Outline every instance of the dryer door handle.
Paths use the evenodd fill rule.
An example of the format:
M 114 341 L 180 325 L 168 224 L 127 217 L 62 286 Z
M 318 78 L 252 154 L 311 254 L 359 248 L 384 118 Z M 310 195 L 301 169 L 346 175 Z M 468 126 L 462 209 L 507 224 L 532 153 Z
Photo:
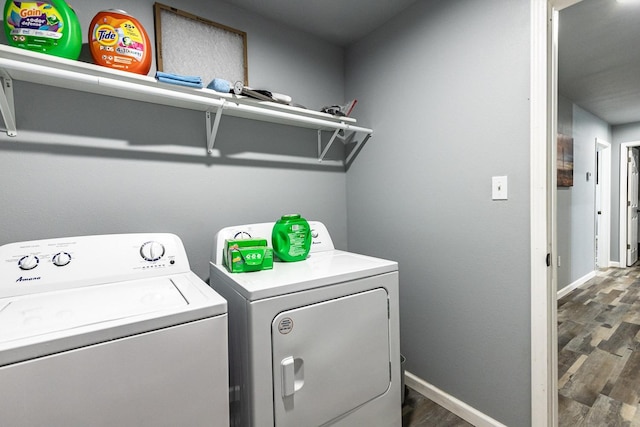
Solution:
M 282 396 L 285 397 L 293 395 L 297 391 L 301 389 L 304 383 L 304 364 L 302 359 L 298 358 L 296 359 L 292 356 L 288 356 L 281 361 Z

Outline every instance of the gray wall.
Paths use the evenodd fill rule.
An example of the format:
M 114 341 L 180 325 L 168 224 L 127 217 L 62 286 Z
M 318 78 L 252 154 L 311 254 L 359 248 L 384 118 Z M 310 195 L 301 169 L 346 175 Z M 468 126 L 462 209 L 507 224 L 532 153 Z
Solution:
M 399 260 L 400 270 L 401 347 L 409 371 L 508 426 L 530 426 L 530 266 L 529 115 L 530 19 L 528 2 L 504 0 L 420 1 L 347 51 L 347 97 L 357 97 L 360 121 L 374 126 L 374 136 L 347 173 L 349 249 Z M 491 201 L 491 176 L 508 175 L 508 201 Z
M 205 116 L 201 113 L 18 82 L 15 88 L 18 137 L 12 138 L 0 133 L 0 167 L 4 181 L 0 188 L 0 228 L 0 244 L 25 240 L 89 234 L 135 232 L 174 232 L 184 240 L 194 272 L 207 280 L 213 234 L 221 227 L 241 223 L 277 220 L 282 213 L 299 212 L 308 218 L 324 221 L 332 232 L 337 246 L 346 249 L 346 178 L 343 170 L 316 166 L 317 132 L 230 118 L 223 118 L 216 146 L 220 151 L 220 157 L 206 157 Z M 220 1 L 201 2 L 193 0 L 169 5 L 248 32 L 249 84 L 292 95 L 294 101 L 314 109 L 344 101 L 343 49 L 317 40 L 303 33 L 276 26 L 271 22 Z M 108 8 L 122 8 L 138 18 L 153 39 L 153 0 L 106 3 L 95 0 L 74 4 L 84 30 L 98 11 Z M 238 160 L 235 156 L 256 152 L 256 160 Z M 294 156 L 301 160 L 288 163 L 268 159 Z M 159 146 L 159 153 L 142 152 L 150 145 Z
M 611 132 L 607 123 L 563 97 L 559 97 L 558 116 L 558 132 L 574 138 L 574 185 L 570 187 L 557 187 L 557 210 L 558 252 L 562 262 L 558 268 L 558 290 L 560 290 L 595 270 L 595 144 L 596 138 L 611 142 Z M 591 179 L 587 182 L 586 173 L 591 172 Z

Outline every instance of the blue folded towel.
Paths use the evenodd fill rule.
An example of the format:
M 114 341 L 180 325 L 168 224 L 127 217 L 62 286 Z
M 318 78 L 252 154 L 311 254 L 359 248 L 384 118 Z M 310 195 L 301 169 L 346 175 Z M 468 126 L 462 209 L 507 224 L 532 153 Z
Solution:
M 161 81 L 172 80 L 191 83 L 202 84 L 202 79 L 198 76 L 194 76 L 182 75 L 157 71 L 156 74 L 156 78 Z
M 207 89 L 211 89 L 220 92 L 225 93 L 229 93 L 231 89 L 231 83 L 223 79 L 215 78 L 207 85 Z
M 203 84 L 201 82 L 199 83 L 174 79 L 163 77 L 157 77 L 158 81 L 171 84 L 184 86 L 198 88 L 203 88 Z

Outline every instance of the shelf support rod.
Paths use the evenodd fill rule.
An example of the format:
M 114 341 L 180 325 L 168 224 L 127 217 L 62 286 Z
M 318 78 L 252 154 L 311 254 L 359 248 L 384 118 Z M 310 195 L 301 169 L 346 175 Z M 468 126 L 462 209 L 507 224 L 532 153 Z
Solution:
M 207 138 L 207 143 L 208 153 L 210 154 L 212 153 L 219 126 L 220 121 L 224 107 L 226 102 L 223 100 L 221 104 L 217 108 L 213 126 L 212 128 L 211 123 L 211 111 L 206 112 Z
M 2 85 L 2 89 L 0 92 L 0 109 L 7 131 L 7 135 L 11 137 L 17 136 L 17 130 L 15 116 L 15 108 L 13 98 L 12 80 L 5 72 L 1 77 Z
M 366 133 L 361 141 L 358 141 L 345 160 L 345 165 L 347 166 L 350 164 L 351 160 L 355 154 L 359 151 L 360 147 L 364 145 L 372 135 L 371 133 Z
M 324 158 L 326 154 L 338 135 L 341 129 L 339 128 L 334 130 L 334 132 L 332 136 L 322 152 L 320 154 L 319 152 L 319 157 L 318 161 L 321 162 Z M 318 147 L 320 152 L 321 145 L 320 136 L 320 131 L 321 133 L 320 129 L 318 132 L 319 138 L 318 142 L 319 146 Z

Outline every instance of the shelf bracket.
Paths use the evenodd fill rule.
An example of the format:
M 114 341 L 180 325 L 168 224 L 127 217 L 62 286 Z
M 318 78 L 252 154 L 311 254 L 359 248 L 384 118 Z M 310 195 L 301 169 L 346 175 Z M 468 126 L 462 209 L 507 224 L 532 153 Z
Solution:
M 322 148 L 322 131 L 318 129 L 318 162 L 322 162 L 326 154 L 338 135 L 341 129 L 337 128 L 334 132 L 326 146 L 325 147 L 323 151 Z
M 11 137 L 17 136 L 17 131 L 15 117 L 15 110 L 13 94 L 13 83 L 11 78 L 5 73 L 1 73 L 0 78 L 2 85 L 2 89 L 0 92 L 0 109 L 7 131 L 7 135 Z
M 318 161 L 322 162 L 327 152 L 336 139 L 340 140 L 345 145 L 352 143 L 357 131 L 353 131 L 346 135 L 346 130 L 339 128 L 334 131 L 331 138 L 323 150 L 322 147 L 322 130 L 318 130 Z M 371 136 L 371 133 L 367 132 L 363 132 L 362 139 L 356 142 L 354 148 L 349 153 L 344 161 L 345 165 L 349 165 L 354 156 L 368 140 Z
M 222 110 L 224 109 L 226 103 L 223 99 L 222 102 L 218 107 L 216 111 L 215 118 L 213 122 L 213 128 L 211 122 L 211 111 L 206 111 L 207 140 L 207 145 L 208 153 L 211 154 L 212 153 L 222 114 Z
M 371 136 L 371 133 L 367 133 L 363 136 L 362 140 L 358 141 L 345 160 L 345 165 L 349 165 L 354 155 L 357 154 L 361 146 L 363 146 L 368 140 Z M 351 136 L 352 138 L 355 133 L 354 131 Z

